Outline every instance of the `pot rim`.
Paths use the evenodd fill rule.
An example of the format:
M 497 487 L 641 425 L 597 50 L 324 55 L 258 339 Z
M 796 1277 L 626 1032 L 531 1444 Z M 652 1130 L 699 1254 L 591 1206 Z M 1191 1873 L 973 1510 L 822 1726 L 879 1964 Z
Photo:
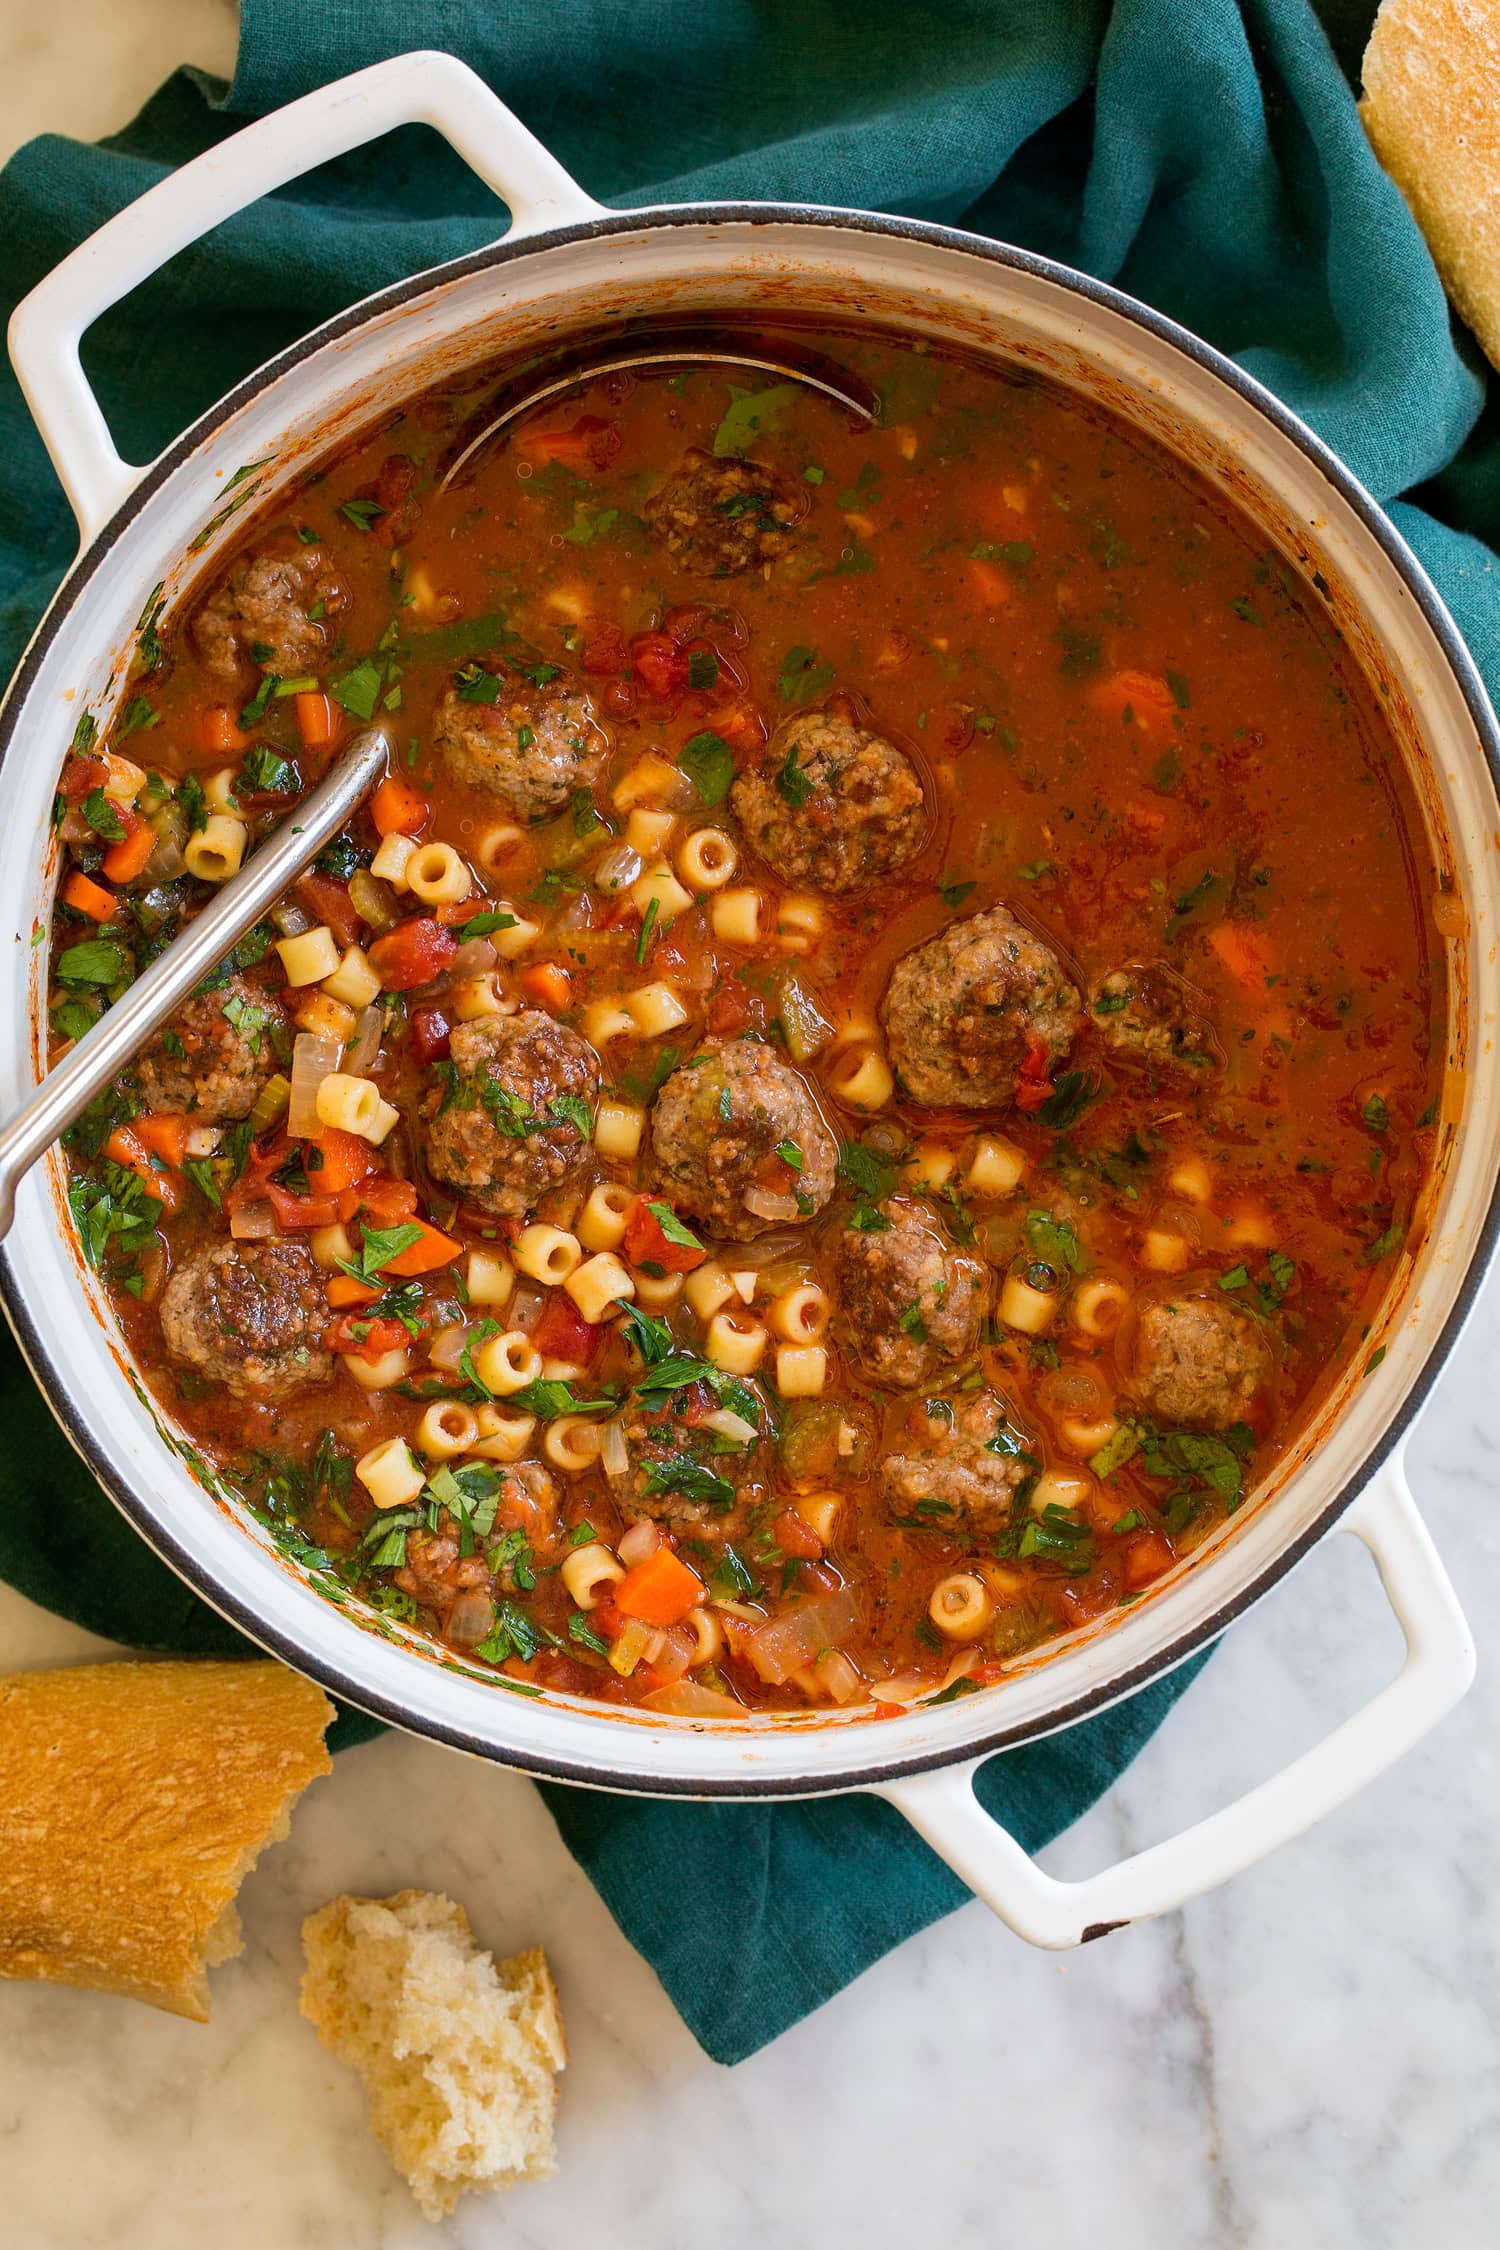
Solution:
M 332 342 L 450 283 L 565 245 L 651 228 L 790 225 L 880 235 L 956 253 L 1041 280 L 1125 319 L 1214 377 L 1306 457 L 1358 519 L 1413 598 L 1463 698 L 1496 796 L 1500 800 L 1500 728 L 1474 660 L 1426 569 L 1378 501 L 1311 427 L 1227 355 L 1155 308 L 1060 261 L 958 228 L 886 214 L 801 203 L 706 202 L 647 206 L 501 240 L 376 291 L 296 340 L 235 385 L 163 450 L 72 563 L 25 651 L 0 706 L 0 772 L 16 744 L 19 716 L 41 662 L 119 535 L 207 438 L 245 404 Z M 638 1776 L 608 1766 L 564 1763 L 526 1749 L 504 1749 L 445 1719 L 417 1719 L 401 1700 L 346 1677 L 339 1663 L 260 1619 L 233 1586 L 220 1583 L 186 1553 L 99 1449 L 62 1365 L 44 1349 L 9 1247 L 0 1246 L 0 1302 L 43 1397 L 72 1446 L 137 1534 L 204 1601 L 250 1639 L 352 1705 L 390 1725 L 543 1779 L 634 1795 L 740 1800 L 838 1794 L 981 1759 L 1070 1728 L 1135 1694 L 1212 1644 L 1317 1545 L 1404 1442 L 1457 1342 L 1500 1247 L 1500 1185 L 1497 1180 L 1449 1314 L 1388 1425 L 1353 1474 L 1305 1527 L 1209 1616 L 1184 1630 L 1169 1647 L 1029 1721 L 978 1729 L 958 1741 L 824 1775 Z M 798 1737 L 790 1728 L 781 1737 L 790 1752 Z

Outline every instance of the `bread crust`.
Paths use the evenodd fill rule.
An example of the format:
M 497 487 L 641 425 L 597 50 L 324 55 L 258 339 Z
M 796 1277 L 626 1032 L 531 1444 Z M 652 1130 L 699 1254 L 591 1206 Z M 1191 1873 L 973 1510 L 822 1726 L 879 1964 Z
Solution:
M 1500 16 L 1488 0 L 1382 0 L 1363 59 L 1362 120 L 1380 163 L 1400 190 L 1421 230 L 1451 299 L 1493 363 L 1500 367 Z
M 121 1661 L 0 1676 L 0 1976 L 89 1987 L 125 1995 L 199 2022 L 210 2016 L 206 1965 L 241 1950 L 234 1895 L 261 1850 L 286 1834 L 292 1805 L 309 1782 L 332 1767 L 323 1737 L 335 1709 L 317 1686 L 273 1661 Z

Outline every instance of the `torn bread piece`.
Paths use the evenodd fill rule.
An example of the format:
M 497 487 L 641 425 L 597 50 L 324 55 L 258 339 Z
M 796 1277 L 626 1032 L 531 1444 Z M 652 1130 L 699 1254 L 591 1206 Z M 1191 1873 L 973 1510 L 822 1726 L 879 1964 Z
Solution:
M 1363 58 L 1360 114 L 1379 162 L 1400 190 L 1424 236 L 1449 295 L 1493 363 L 1500 367 L 1500 14 L 1489 0 L 1382 0 Z
M 241 1951 L 235 1893 L 264 1848 L 287 1835 L 291 1806 L 309 1782 L 332 1767 L 323 1737 L 335 1708 L 315 1685 L 273 1661 L 120 1661 L 0 1676 L 0 1975 L 115 1991 L 200 2022 L 210 2017 L 206 1967 Z
M 475 1943 L 463 1907 L 440 1895 L 409 1888 L 381 1901 L 342 1895 L 308 1918 L 302 1928 L 307 1964 L 300 2007 L 332 2052 L 365 2079 L 375 2133 L 429 2219 L 444 2217 L 467 2188 L 500 2190 L 554 2173 L 555 2074 L 566 2065 L 566 2048 L 558 1996 L 545 1956 L 537 1947 L 498 1963 Z

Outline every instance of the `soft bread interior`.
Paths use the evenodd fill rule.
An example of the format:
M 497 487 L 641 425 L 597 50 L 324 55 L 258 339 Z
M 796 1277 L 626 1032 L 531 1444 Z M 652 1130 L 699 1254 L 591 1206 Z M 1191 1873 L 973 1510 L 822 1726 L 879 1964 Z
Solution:
M 307 1964 L 300 2005 L 328 2047 L 364 2077 L 375 2132 L 427 2216 L 436 2219 L 450 2211 L 466 2188 L 503 2189 L 554 2171 L 555 2075 L 567 2061 L 562 2019 L 553 1978 L 540 1948 L 497 1962 L 474 1942 L 463 1907 L 437 1894 L 408 1889 L 383 1900 L 339 1897 L 305 1921 L 303 1933 Z

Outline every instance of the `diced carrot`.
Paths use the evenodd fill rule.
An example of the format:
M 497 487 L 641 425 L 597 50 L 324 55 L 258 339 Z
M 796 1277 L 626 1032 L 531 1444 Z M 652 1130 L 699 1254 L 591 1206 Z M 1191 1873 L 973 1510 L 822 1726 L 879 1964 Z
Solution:
M 119 884 L 131 882 L 143 872 L 151 858 L 158 840 L 150 824 L 120 807 L 120 817 L 126 822 L 127 832 L 123 838 L 109 847 L 104 856 L 102 864 L 103 872 L 110 881 Z
M 1229 974 L 1246 990 L 1262 990 L 1273 967 L 1273 957 L 1265 935 L 1258 927 L 1246 923 L 1222 922 L 1208 932 L 1208 942 Z
M 384 836 L 394 834 L 416 835 L 430 816 L 430 802 L 425 792 L 409 779 L 399 774 L 389 774 L 378 786 L 370 801 L 371 816 L 378 833 Z
M 250 737 L 241 730 L 232 711 L 226 705 L 212 705 L 202 710 L 199 715 L 198 726 L 199 738 L 205 750 L 222 753 L 238 753 L 248 747 Z
M 376 1301 L 381 1292 L 377 1288 L 361 1281 L 351 1275 L 340 1273 L 331 1277 L 326 1286 L 327 1301 L 332 1309 L 339 1310 Z
M 1130 1538 L 1122 1555 L 1122 1573 L 1127 1590 L 1136 1591 L 1153 1581 L 1171 1567 L 1175 1559 L 1166 1540 L 1154 1533 L 1148 1532 Z
M 181 1181 L 170 1171 L 161 1169 L 153 1163 L 145 1143 L 133 1126 L 125 1125 L 116 1128 L 106 1143 L 106 1153 L 115 1163 L 134 1172 L 141 1180 L 147 1192 L 169 1212 L 175 1211 L 181 1203 L 183 1192 Z
M 382 1271 L 386 1274 L 406 1278 L 434 1271 L 450 1263 L 462 1253 L 462 1244 L 428 1223 L 417 1218 L 404 1222 L 421 1228 L 420 1238 L 383 1264 Z
M 754 706 L 744 700 L 714 707 L 706 714 L 703 724 L 708 731 L 715 733 L 734 750 L 744 754 L 751 754 L 757 751 L 766 738 L 766 728 Z
M 1164 677 L 1136 669 L 1124 669 L 1089 688 L 1087 699 L 1092 708 L 1104 716 L 1122 723 L 1129 719 L 1149 738 L 1162 741 L 1172 735 L 1177 707 L 1172 691 Z
M 305 690 L 297 693 L 294 699 L 296 717 L 302 746 L 307 749 L 326 747 L 335 739 L 338 729 L 338 720 L 336 708 L 327 694 L 318 690 Z
M 704 1598 L 704 1581 L 669 1548 L 664 1545 L 631 1569 L 613 1590 L 613 1606 L 627 1618 L 636 1618 L 654 1626 L 667 1627 L 678 1623 Z
M 180 1168 L 186 1156 L 190 1124 L 186 1114 L 162 1112 L 142 1115 L 133 1120 L 134 1133 L 148 1151 L 175 1167 Z
M 554 1013 L 563 1013 L 569 1004 L 571 985 L 569 972 L 557 962 L 540 962 L 525 968 L 518 980 L 527 995 Z
M 1002 569 L 981 559 L 969 557 L 965 565 L 971 588 L 981 608 L 995 610 L 1007 606 L 1011 595 L 1011 585 Z
M 375 1167 L 377 1161 L 371 1144 L 361 1136 L 336 1128 L 326 1128 L 306 1155 L 309 1184 L 320 1195 L 335 1196 L 363 1181 Z
M 390 1226 L 408 1219 L 415 1211 L 418 1198 L 415 1183 L 382 1173 L 371 1176 L 350 1192 L 356 1197 L 355 1210 L 369 1215 L 379 1227 Z
M 114 893 L 94 881 L 81 870 L 75 870 L 63 885 L 60 896 L 64 904 L 98 923 L 107 923 L 117 914 L 120 903 Z

